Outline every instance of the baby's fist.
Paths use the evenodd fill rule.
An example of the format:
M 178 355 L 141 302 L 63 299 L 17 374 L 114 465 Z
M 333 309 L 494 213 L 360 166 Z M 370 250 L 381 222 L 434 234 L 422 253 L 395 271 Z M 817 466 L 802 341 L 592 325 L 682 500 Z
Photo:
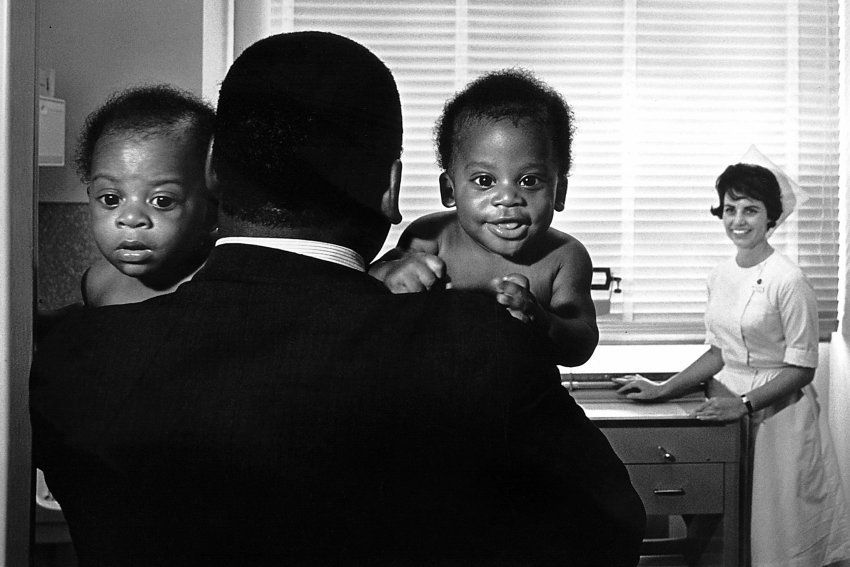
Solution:
M 528 278 L 520 274 L 513 273 L 502 277 L 494 278 L 490 283 L 491 289 L 495 292 L 497 302 L 507 307 L 511 315 L 524 322 L 529 322 L 533 320 L 533 316 L 535 305 L 535 298 L 529 289 L 530 285 Z
M 443 260 L 435 255 L 421 252 L 412 252 L 400 259 L 390 262 L 391 266 L 387 272 L 384 281 L 385 286 L 394 293 L 411 293 L 429 290 L 436 283 L 445 277 L 445 264 Z

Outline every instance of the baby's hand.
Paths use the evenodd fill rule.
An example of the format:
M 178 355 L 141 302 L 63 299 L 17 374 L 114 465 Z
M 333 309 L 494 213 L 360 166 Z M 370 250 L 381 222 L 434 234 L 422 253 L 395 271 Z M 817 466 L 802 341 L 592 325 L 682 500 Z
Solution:
M 530 289 L 529 279 L 522 275 L 516 273 L 492 279 L 489 285 L 496 294 L 496 299 L 500 304 L 505 305 L 512 316 L 526 323 L 532 321 L 538 309 L 537 301 Z
M 403 258 L 386 262 L 384 284 L 389 290 L 396 294 L 417 292 L 429 290 L 437 282 L 445 278 L 445 262 L 438 256 L 422 252 L 408 252 Z

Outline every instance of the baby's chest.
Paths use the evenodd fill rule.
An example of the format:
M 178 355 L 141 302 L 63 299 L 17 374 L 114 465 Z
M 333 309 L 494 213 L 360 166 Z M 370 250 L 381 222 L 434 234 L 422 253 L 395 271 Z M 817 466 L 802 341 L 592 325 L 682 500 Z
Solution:
M 446 264 L 447 280 L 451 283 L 452 289 L 488 290 L 492 289 L 491 281 L 513 274 L 523 275 L 528 281 L 530 289 L 539 302 L 549 303 L 553 294 L 553 279 L 544 266 L 537 264 L 532 266 L 516 264 L 501 258 L 497 259 L 473 255 L 449 254 L 441 255 Z

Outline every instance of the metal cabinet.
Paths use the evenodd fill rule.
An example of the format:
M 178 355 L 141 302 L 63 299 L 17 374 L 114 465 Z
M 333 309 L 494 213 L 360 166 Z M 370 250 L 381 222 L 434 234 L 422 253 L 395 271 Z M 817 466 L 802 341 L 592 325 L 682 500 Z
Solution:
M 648 515 L 682 516 L 685 527 L 684 537 L 667 537 L 646 539 L 642 549 L 643 559 L 640 565 L 651 565 L 653 557 L 679 557 L 687 565 L 732 567 L 744 564 L 741 531 L 742 428 L 740 423 L 725 424 L 704 422 L 687 417 L 687 408 L 674 411 L 662 404 L 651 406 L 622 402 L 619 413 L 613 403 L 606 404 L 605 411 L 594 411 L 594 403 L 582 404 L 590 418 L 598 425 L 628 469 L 633 485 L 643 500 Z

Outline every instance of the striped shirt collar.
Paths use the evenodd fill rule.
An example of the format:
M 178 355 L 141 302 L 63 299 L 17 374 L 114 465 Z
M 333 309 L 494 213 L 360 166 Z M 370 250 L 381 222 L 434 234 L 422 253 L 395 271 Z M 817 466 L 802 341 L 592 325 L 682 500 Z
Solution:
M 366 272 L 366 264 L 361 255 L 349 248 L 330 243 L 312 240 L 281 238 L 249 237 L 222 237 L 216 241 L 216 246 L 227 244 L 245 244 L 272 248 L 307 256 L 317 259 L 334 263 L 362 272 Z

